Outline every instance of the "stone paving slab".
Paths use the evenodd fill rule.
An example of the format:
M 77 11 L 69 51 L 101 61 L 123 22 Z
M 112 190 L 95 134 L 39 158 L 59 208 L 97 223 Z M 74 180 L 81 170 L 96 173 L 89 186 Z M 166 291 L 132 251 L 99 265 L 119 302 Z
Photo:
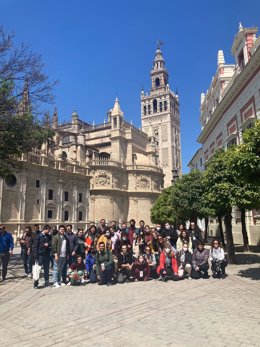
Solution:
M 260 254 L 255 254 L 251 256 L 254 262 L 250 261 L 249 254 L 247 264 L 229 265 L 227 269 L 228 276 L 221 280 L 210 278 L 206 280 L 170 282 L 165 283 L 157 281 L 152 281 L 144 283 L 132 283 L 108 287 L 88 284 L 84 286 L 76 287 L 46 288 L 39 290 L 33 289 L 31 281 L 22 279 L 20 286 L 10 280 L 0 287 L 0 315 L 1 319 L 0 334 L 0 346 L 37 346 L 41 347 L 54 346 L 134 346 L 138 345 L 149 346 L 260 346 L 260 266 L 256 261 L 260 261 Z M 18 293 L 15 297 L 8 294 L 7 287 L 11 288 Z

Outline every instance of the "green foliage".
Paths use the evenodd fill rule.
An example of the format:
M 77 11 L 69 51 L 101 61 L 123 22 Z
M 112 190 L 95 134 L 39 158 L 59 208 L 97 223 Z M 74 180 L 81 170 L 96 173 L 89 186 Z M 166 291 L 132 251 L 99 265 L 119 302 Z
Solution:
M 172 205 L 172 187 L 167 187 L 169 188 L 164 189 L 154 204 L 151 210 L 151 219 L 153 223 L 159 223 L 164 224 L 167 220 L 170 224 L 176 222 L 176 217 L 173 210 Z
M 194 170 L 189 173 L 184 175 L 179 179 L 178 179 L 173 187 L 173 191 L 172 192 L 173 196 L 172 200 L 173 208 L 178 220 L 186 221 L 187 220 L 197 220 L 197 218 L 202 218 L 207 216 L 210 211 L 206 207 L 203 200 L 203 195 L 205 190 L 203 183 L 203 175 L 199 170 Z

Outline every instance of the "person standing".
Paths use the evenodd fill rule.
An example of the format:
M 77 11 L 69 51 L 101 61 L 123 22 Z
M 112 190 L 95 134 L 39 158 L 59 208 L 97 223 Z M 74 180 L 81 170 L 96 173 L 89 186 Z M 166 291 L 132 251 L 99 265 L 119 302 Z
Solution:
M 32 251 L 31 247 L 32 243 L 32 230 L 30 226 L 26 227 L 22 236 L 20 240 L 21 252 L 21 256 L 23 261 L 25 273 L 28 278 L 31 278 L 32 274 Z
M 62 285 L 65 285 L 64 281 L 66 281 L 63 276 L 63 283 L 61 283 L 61 275 L 65 265 L 66 267 L 66 262 L 69 256 L 69 244 L 66 236 L 65 235 L 65 226 L 60 224 L 58 234 L 54 235 L 52 239 L 52 249 L 54 258 L 53 275 L 53 283 L 54 288 L 58 288 Z
M 69 266 L 73 263 L 77 262 L 76 261 L 76 252 L 78 248 L 78 241 L 77 237 L 74 233 L 72 229 L 72 225 L 70 223 L 66 228 L 66 237 L 69 244 Z
M 44 273 L 44 279 L 45 281 L 44 286 L 47 287 L 49 286 L 49 274 L 50 258 L 52 239 L 50 233 L 50 229 L 51 229 L 50 225 L 45 225 L 42 231 L 39 236 L 39 265 L 43 267 Z
M 1 241 L 0 242 L 2 245 L 1 257 L 2 267 L 2 277 L 3 281 L 6 280 L 8 264 L 10 259 L 10 255 L 14 254 L 13 253 L 14 244 L 12 235 L 10 232 L 6 231 L 5 226 L 3 223 L 1 226 L 0 224 L 0 237 Z

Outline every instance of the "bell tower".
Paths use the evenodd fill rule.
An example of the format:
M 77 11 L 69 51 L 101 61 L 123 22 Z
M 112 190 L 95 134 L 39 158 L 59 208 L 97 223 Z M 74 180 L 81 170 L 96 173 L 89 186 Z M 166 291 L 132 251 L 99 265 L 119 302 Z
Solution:
M 169 76 L 165 66 L 165 62 L 161 50 L 162 42 L 158 41 L 152 68 L 150 75 L 151 79 L 151 87 L 150 92 L 145 94 L 143 89 L 141 93 L 141 117 L 142 129 L 148 136 L 150 141 L 156 143 L 156 148 L 159 166 L 162 168 L 165 175 L 164 180 L 164 186 L 167 187 L 172 184 L 173 174 L 173 170 L 178 172 L 178 176 L 181 175 L 181 154 L 180 131 L 179 98 L 177 94 L 171 91 L 168 80 Z

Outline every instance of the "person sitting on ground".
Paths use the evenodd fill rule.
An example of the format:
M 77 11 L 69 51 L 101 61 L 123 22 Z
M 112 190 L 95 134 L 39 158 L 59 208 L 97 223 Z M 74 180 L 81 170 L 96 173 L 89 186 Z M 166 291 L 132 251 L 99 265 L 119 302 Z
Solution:
M 90 283 L 95 283 L 97 280 L 96 272 L 95 270 L 96 266 L 95 265 L 97 251 L 93 246 L 87 251 L 85 264 L 86 268 L 86 273 L 87 277 L 90 281 Z
M 79 285 L 84 283 L 85 270 L 85 266 L 83 260 L 81 256 L 77 256 L 76 258 L 76 262 L 70 265 L 70 267 L 68 271 L 69 282 L 68 285 Z
M 150 276 L 150 271 L 148 263 L 145 260 L 143 256 L 144 255 L 139 255 L 137 259 L 134 263 L 132 267 L 132 273 L 134 281 L 148 281 Z
M 105 250 L 105 245 L 102 241 L 99 245 L 99 251 L 97 252 L 96 261 L 96 271 L 98 280 L 100 285 L 105 285 L 105 284 L 109 286 L 112 284 L 112 280 L 113 262 L 112 252 L 109 250 Z
M 156 272 L 157 266 L 156 259 L 154 253 L 152 253 L 151 247 L 148 245 L 146 245 L 145 249 L 144 258 L 148 264 L 150 269 L 150 277 L 154 279 L 158 277 Z
M 209 263 L 208 265 L 209 254 L 208 250 L 204 248 L 204 242 L 200 241 L 199 240 L 196 251 L 194 249 L 192 260 L 192 278 L 195 279 L 203 278 L 205 279 L 209 277 L 208 275 Z
M 224 251 L 221 247 L 219 240 L 215 239 L 212 242 L 210 251 L 210 255 L 209 255 L 211 263 L 211 269 L 213 274 L 213 278 L 222 278 L 223 275 L 225 275 L 225 269 L 227 265 L 227 260 L 226 262 Z
M 131 271 L 132 270 L 133 258 L 132 251 L 128 251 L 127 245 L 122 245 L 122 251 L 119 253 L 118 258 L 118 275 L 117 282 L 121 284 L 125 282 L 129 282 L 130 281 L 132 276 Z
M 182 249 L 182 250 L 177 251 L 176 256 L 178 267 L 178 275 L 180 279 L 186 278 L 185 277 L 186 273 L 188 275 L 188 279 L 191 279 L 192 261 L 192 255 L 188 248 L 188 246 L 187 242 L 183 242 Z
M 188 234 L 186 230 L 187 229 L 183 229 L 180 234 L 178 240 L 177 239 L 176 250 L 178 251 L 182 250 L 183 246 L 183 243 L 187 243 L 188 244 L 188 248 L 191 253 L 192 251 L 192 243 L 191 239 Z
M 176 259 L 170 243 L 169 241 L 166 241 L 164 248 L 160 255 L 159 265 L 157 268 L 157 273 L 160 277 L 158 279 L 166 282 L 169 279 L 176 280 L 180 279 L 178 277 L 178 268 Z

